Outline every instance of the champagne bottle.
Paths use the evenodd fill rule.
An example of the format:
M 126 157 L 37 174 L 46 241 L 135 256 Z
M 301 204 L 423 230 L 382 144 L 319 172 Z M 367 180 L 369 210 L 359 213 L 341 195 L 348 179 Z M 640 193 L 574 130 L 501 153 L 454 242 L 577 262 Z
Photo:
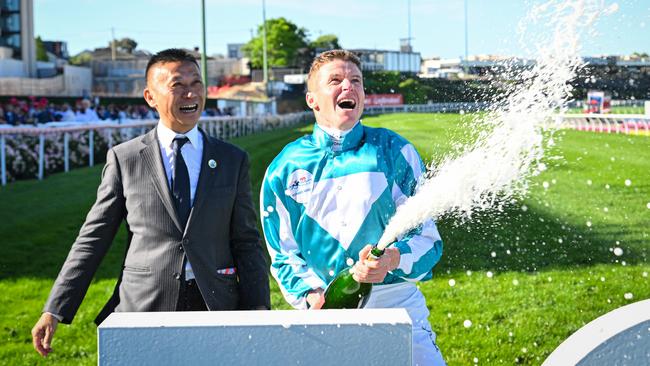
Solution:
M 324 295 L 325 301 L 321 309 L 350 309 L 363 308 L 369 299 L 372 288 L 372 283 L 360 283 L 354 280 L 351 271 L 351 267 L 347 267 L 337 274 L 337 275 L 327 288 Z M 369 254 L 366 260 L 375 261 L 384 254 L 384 250 L 378 248 L 374 245 Z

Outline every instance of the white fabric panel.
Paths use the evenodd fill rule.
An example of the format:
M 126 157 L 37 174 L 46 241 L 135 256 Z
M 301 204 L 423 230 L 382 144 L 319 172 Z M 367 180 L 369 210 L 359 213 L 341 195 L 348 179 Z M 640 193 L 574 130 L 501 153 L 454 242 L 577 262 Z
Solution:
M 279 217 L 279 236 L 280 246 L 285 253 L 294 252 L 298 251 L 298 246 L 293 234 L 291 227 L 291 221 L 290 216 L 287 210 L 284 206 L 280 199 L 276 196 L 276 202 L 275 209 Z
M 325 230 L 340 243 L 343 248 L 347 249 L 367 216 L 373 204 L 380 196 L 388 186 L 386 178 L 382 172 L 361 172 L 341 177 L 322 180 L 314 184 L 310 199 L 306 209 L 306 214 L 313 219 Z
M 276 197 L 275 209 L 279 217 L 279 228 L 280 252 L 277 251 L 267 243 L 267 247 L 271 256 L 274 260 L 279 253 L 287 257 L 284 261 L 285 264 L 290 265 L 295 275 L 303 280 L 306 284 L 312 288 L 325 288 L 326 284 L 316 274 L 311 268 L 307 268 L 306 263 L 303 258 L 298 256 L 299 250 L 298 245 L 291 229 L 291 220 L 288 212 L 279 198 Z M 284 298 L 295 308 L 305 308 L 305 297 L 298 298 L 286 292 L 282 285 L 282 281 L 278 276 L 278 271 L 276 267 L 271 267 L 271 272 L 273 276 L 280 285 Z
M 302 309 L 306 309 L 307 307 L 306 297 L 297 297 L 292 295 L 287 292 L 285 288 L 281 285 L 281 281 L 278 277 L 278 273 L 277 268 L 271 266 L 271 273 L 274 278 L 279 285 L 282 294 L 286 301 L 293 307 L 298 310 Z
M 402 147 L 401 152 L 404 157 L 411 167 L 415 178 L 418 182 L 423 172 L 420 165 L 420 159 L 418 154 L 412 144 L 407 144 Z
M 411 253 L 402 254 L 400 258 L 400 262 L 398 269 L 402 270 L 405 274 L 411 273 L 413 265 L 417 261 L 432 248 L 436 240 L 440 240 L 440 237 L 436 227 L 432 220 L 427 220 L 422 225 L 422 230 L 420 234 L 414 236 L 409 240 L 408 245 L 411 249 Z
M 408 197 L 402 192 L 399 186 L 395 183 L 393 183 L 392 190 L 392 198 L 397 208 L 401 205 L 406 201 Z

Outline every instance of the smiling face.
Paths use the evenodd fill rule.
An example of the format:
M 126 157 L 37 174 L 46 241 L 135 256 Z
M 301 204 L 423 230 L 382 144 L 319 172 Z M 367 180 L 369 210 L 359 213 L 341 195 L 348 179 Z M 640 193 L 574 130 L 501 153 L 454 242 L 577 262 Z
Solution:
M 165 126 L 178 133 L 186 133 L 196 125 L 204 107 L 204 88 L 199 69 L 196 64 L 186 61 L 161 62 L 152 66 L 147 75 L 147 86 L 144 91 L 144 98 L 150 106 L 158 111 L 161 121 Z
M 345 131 L 351 129 L 359 119 L 363 111 L 365 98 L 362 75 L 359 69 L 353 62 L 336 59 L 323 65 L 309 82 L 309 91 L 306 96 L 307 105 L 313 110 L 318 124 L 325 127 L 334 128 Z

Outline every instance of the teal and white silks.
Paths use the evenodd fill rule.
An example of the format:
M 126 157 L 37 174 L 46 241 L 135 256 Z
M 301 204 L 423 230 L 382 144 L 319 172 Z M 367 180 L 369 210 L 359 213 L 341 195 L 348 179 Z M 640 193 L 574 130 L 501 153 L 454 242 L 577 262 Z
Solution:
M 325 288 L 338 272 L 358 259 L 358 253 L 367 244 L 377 242 L 397 207 L 414 193 L 425 168 L 415 148 L 402 137 L 387 129 L 367 127 L 359 123 L 340 140 L 335 141 L 316 124 L 313 133 L 288 144 L 267 169 L 260 194 L 260 210 L 265 238 L 272 262 L 271 271 L 287 301 L 297 309 L 306 309 L 305 294 L 312 289 Z M 401 251 L 400 267 L 386 275 L 383 285 L 431 279 L 432 269 L 441 257 L 443 245 L 434 222 L 430 220 L 397 240 L 394 245 Z

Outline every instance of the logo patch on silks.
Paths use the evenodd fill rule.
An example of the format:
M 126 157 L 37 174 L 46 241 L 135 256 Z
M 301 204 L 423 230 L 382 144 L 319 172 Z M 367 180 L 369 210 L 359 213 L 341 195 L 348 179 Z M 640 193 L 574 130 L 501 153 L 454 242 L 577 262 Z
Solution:
M 313 186 L 313 175 L 309 172 L 303 169 L 298 169 L 290 174 L 287 180 L 287 186 L 285 192 L 285 194 L 295 200 L 296 202 L 304 204 L 308 202 Z

